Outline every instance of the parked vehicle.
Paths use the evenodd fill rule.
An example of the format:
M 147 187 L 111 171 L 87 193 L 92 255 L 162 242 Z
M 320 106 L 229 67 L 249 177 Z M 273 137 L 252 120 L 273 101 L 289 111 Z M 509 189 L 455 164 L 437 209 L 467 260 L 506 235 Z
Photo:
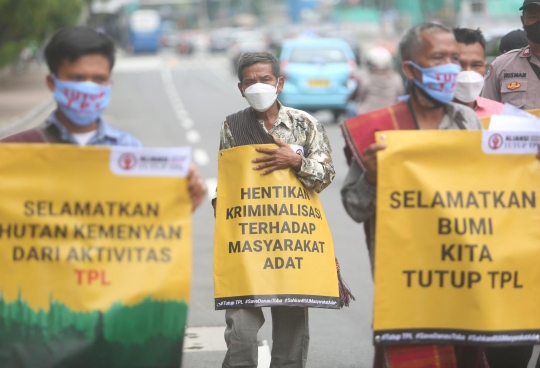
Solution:
M 296 39 L 285 42 L 280 57 L 282 74 L 285 79 L 284 89 L 279 98 L 283 105 L 308 111 L 314 111 L 324 109 L 331 109 L 336 121 L 346 109 L 348 99 L 358 84 L 354 77 L 356 68 L 355 56 L 350 46 L 344 40 L 331 38 L 312 38 L 310 39 Z
M 129 41 L 131 49 L 134 53 L 141 52 L 157 52 L 160 46 L 161 34 L 161 18 L 158 12 L 154 10 L 144 9 L 146 10 L 138 10 L 132 13 L 129 18 L 128 25 Z
M 168 20 L 162 21 L 160 36 L 160 45 L 166 47 L 173 48 L 177 46 L 178 41 L 179 31 L 174 21 Z
M 181 54 L 192 54 L 195 50 L 195 46 L 193 41 L 189 36 L 183 35 L 179 35 L 177 39 L 176 51 Z
M 333 30 L 325 33 L 325 37 L 334 38 L 338 38 L 344 40 L 351 48 L 355 57 L 356 63 L 361 66 L 362 57 L 362 53 L 360 40 L 358 36 L 354 32 L 350 31 L 338 30 Z
M 214 30 L 209 33 L 209 39 L 208 52 L 215 53 L 226 52 L 229 46 L 230 42 L 231 35 L 233 32 L 233 30 L 229 28 L 218 29 Z

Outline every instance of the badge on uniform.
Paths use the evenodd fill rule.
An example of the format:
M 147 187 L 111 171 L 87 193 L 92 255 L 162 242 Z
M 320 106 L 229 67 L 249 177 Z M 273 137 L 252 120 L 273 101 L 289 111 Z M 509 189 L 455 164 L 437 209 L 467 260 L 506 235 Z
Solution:
M 521 88 L 522 85 L 518 82 L 511 82 L 511 83 L 507 85 L 507 89 L 513 91 L 518 89 Z

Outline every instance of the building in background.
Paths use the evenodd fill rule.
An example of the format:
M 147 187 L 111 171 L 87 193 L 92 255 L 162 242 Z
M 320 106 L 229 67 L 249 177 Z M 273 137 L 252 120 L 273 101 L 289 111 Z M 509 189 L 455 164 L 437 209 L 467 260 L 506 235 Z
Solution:
M 463 0 L 459 20 L 460 25 L 467 27 L 479 27 L 486 31 L 501 29 L 506 28 L 510 31 L 521 27 L 520 17 L 521 13 L 519 9 L 523 4 L 523 0 Z
M 297 23 L 301 21 L 305 16 L 306 12 L 317 12 L 319 6 L 320 0 L 288 0 L 288 13 L 290 18 L 293 23 Z
M 523 0 L 464 0 L 460 13 L 458 24 L 464 27 L 473 28 L 481 28 L 487 40 L 486 51 L 487 60 L 491 62 L 495 57 L 499 55 L 499 48 L 500 40 L 503 36 L 516 29 L 522 29 L 522 25 L 520 19 L 521 12 L 519 9 L 523 4 Z

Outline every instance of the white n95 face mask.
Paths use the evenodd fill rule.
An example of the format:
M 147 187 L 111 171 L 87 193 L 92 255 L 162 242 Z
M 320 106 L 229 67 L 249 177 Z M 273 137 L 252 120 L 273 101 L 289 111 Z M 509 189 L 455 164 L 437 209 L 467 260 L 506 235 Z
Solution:
M 277 98 L 277 86 L 273 86 L 268 84 L 262 83 L 257 83 L 244 90 L 244 95 L 247 101 L 252 108 L 259 112 L 263 112 L 269 109 Z
M 484 86 L 484 80 L 483 76 L 478 73 L 474 71 L 462 71 L 457 75 L 455 94 L 455 99 L 465 103 L 470 103 L 474 101 L 479 97 L 482 90 Z

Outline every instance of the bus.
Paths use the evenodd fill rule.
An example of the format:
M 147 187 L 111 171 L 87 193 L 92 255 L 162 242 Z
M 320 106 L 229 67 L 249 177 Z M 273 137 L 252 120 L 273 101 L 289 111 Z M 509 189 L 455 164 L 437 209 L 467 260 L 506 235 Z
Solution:
M 159 48 L 161 33 L 161 17 L 157 11 L 148 9 L 134 11 L 129 17 L 128 24 L 129 40 L 131 49 L 134 53 L 141 52 L 157 52 Z

